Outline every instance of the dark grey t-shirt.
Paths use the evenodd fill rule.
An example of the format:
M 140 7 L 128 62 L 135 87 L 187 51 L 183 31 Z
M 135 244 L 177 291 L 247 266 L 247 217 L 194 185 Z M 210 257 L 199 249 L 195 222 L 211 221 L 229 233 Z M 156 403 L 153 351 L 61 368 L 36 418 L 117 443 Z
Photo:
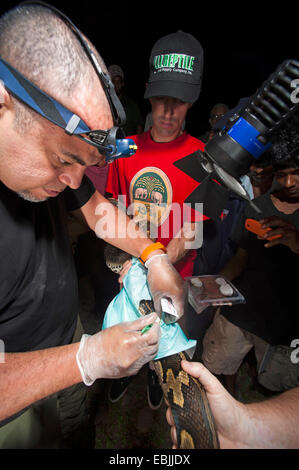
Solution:
M 4 342 L 5 352 L 23 352 L 44 349 L 67 344 L 71 342 L 75 329 L 78 312 L 77 278 L 67 228 L 67 211 L 79 208 L 85 204 L 95 191 L 89 179 L 84 177 L 78 190 L 67 189 L 57 197 L 41 203 L 32 203 L 24 200 L 0 183 L 0 339 Z M 22 411 L 1 422 L 1 427 L 26 410 Z
M 67 228 L 67 211 L 76 209 L 85 204 L 95 191 L 89 179 L 84 178 L 80 188 L 75 191 L 67 189 L 58 197 L 39 203 L 32 203 L 24 200 L 0 183 L 0 337 L 4 342 L 6 352 L 20 352 L 29 351 L 67 344 L 73 336 L 78 309 L 77 288 L 77 280 Z

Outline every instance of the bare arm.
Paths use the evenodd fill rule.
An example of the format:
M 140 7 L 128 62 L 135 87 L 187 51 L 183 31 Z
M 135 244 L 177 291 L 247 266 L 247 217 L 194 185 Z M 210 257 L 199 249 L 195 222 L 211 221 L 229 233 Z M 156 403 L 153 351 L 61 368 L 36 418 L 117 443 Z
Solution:
M 249 404 L 246 407 L 246 412 L 249 425 L 248 428 L 248 444 L 250 447 L 263 448 L 277 448 L 290 449 L 299 448 L 299 432 L 298 428 L 299 414 L 299 386 L 277 396 L 259 403 Z
M 119 210 L 104 197 L 96 191 L 86 204 L 74 213 L 80 220 L 85 220 L 89 227 L 95 232 L 98 237 L 103 239 L 107 242 L 134 256 L 139 257 L 144 249 L 153 243 L 123 211 Z M 163 253 L 160 249 L 153 253 Z
M 0 363 L 0 393 L 1 397 L 0 416 L 0 421 L 14 414 L 35 402 L 83 380 L 78 365 L 76 357 L 79 347 L 79 342 L 73 344 L 25 353 L 5 353 L 5 363 Z M 138 319 L 132 322 L 126 322 L 113 326 L 94 335 L 88 336 L 80 350 L 79 359 L 84 375 L 93 381 L 99 378 L 119 378 L 137 373 L 142 366 L 156 355 L 159 339 L 159 323 L 155 323 L 146 334 L 142 335 L 141 332 L 144 327 L 155 322 L 158 316 L 154 313 Z
M 287 391 L 273 398 L 257 403 L 245 405 L 234 399 L 213 374 L 200 363 L 194 363 L 182 361 L 182 368 L 193 376 L 198 378 L 205 388 L 214 418 L 221 448 L 226 449 L 248 448 L 255 449 L 299 448 L 299 432 L 298 428 L 299 412 L 299 387 Z M 175 447 L 177 442 L 174 424 L 170 408 L 167 411 L 167 419 L 171 427 L 172 439 Z
M 194 243 L 195 240 L 198 235 L 198 228 L 196 223 L 187 223 L 185 222 L 183 226 L 173 239 L 171 240 L 167 246 L 167 253 L 172 263 L 174 264 L 184 258 L 191 248 L 190 245 Z
M 70 345 L 32 352 L 18 353 L 5 353 L 5 362 L 0 364 L 0 392 L 1 398 L 0 417 L 0 421 L 26 407 L 32 403 L 48 396 L 62 389 L 82 381 L 80 373 L 76 363 L 76 353 L 79 346 L 78 342 Z

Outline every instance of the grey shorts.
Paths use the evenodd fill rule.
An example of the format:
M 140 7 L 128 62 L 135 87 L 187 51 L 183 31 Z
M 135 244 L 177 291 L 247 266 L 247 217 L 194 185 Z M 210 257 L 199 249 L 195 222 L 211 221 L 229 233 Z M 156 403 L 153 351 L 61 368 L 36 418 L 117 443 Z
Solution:
M 204 364 L 209 370 L 215 374 L 233 375 L 237 372 L 244 358 L 253 346 L 254 348 L 258 366 L 262 360 L 268 344 L 263 340 L 252 334 L 236 326 L 230 322 L 220 313 L 220 309 L 218 309 L 215 315 L 212 325 L 208 328 L 203 341 L 203 352 L 202 359 Z

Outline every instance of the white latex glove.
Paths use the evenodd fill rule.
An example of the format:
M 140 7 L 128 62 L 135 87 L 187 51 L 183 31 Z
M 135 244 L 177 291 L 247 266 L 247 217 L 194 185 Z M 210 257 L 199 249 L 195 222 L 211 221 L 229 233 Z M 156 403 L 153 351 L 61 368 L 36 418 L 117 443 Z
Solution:
M 160 330 L 159 319 L 155 313 L 148 315 L 131 322 L 125 322 L 106 329 L 92 336 L 84 335 L 82 336 L 79 349 L 76 358 L 83 380 L 86 385 L 91 385 L 97 378 L 119 378 L 136 374 L 141 368 L 145 364 L 153 359 L 157 353 L 160 336 Z M 143 334 L 142 331 L 145 327 L 152 324 L 151 328 Z
M 172 305 L 176 312 L 176 316 L 165 314 L 164 318 L 165 323 L 173 323 L 183 316 L 187 297 L 187 284 L 181 277 L 170 261 L 167 254 L 161 254 L 157 255 L 154 255 L 146 261 L 145 265 L 148 270 L 147 277 L 148 284 L 154 304 L 155 310 L 160 317 L 162 316 L 161 301 L 162 298 L 166 298 L 171 301 Z

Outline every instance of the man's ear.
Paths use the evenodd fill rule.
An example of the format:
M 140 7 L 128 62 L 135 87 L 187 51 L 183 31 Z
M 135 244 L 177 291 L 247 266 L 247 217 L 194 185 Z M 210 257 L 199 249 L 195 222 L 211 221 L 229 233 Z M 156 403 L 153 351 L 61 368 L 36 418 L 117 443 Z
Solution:
M 13 107 L 13 103 L 10 95 L 7 91 L 2 81 L 0 79 L 0 116 L 6 109 L 10 109 Z

